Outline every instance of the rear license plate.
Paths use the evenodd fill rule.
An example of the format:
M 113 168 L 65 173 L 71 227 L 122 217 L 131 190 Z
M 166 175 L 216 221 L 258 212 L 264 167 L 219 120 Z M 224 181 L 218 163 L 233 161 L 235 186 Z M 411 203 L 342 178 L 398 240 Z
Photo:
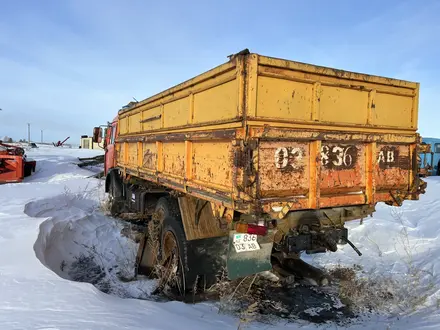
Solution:
M 245 234 L 234 234 L 233 242 L 235 249 L 237 253 L 249 251 L 259 250 L 261 248 L 260 247 L 257 241 L 257 235 Z

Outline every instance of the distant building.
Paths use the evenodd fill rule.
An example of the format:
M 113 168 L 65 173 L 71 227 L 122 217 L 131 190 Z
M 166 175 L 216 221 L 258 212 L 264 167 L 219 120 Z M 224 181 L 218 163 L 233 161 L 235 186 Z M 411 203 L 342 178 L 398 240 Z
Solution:
M 84 136 L 81 136 L 80 144 L 80 148 L 85 149 L 102 149 L 102 143 L 101 146 L 97 143 L 93 143 L 92 138 L 93 137 L 89 137 L 86 135 L 82 135 Z

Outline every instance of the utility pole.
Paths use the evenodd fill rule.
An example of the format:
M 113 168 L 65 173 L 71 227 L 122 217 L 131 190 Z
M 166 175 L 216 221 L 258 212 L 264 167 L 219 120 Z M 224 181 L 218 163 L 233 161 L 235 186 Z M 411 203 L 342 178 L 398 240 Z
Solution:
M 28 125 L 28 143 L 32 142 L 30 140 L 30 123 L 26 124 Z
M 43 143 L 43 131 L 45 130 L 41 129 L 41 143 Z

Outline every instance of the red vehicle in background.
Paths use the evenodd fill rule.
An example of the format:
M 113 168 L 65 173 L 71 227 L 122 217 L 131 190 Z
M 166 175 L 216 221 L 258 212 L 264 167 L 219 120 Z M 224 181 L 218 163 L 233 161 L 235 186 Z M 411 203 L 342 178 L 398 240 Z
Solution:
M 0 141 L 0 184 L 22 182 L 24 178 L 31 175 L 35 171 L 36 165 L 36 161 L 32 160 L 27 160 L 25 153 L 25 150 L 21 147 L 5 144 Z

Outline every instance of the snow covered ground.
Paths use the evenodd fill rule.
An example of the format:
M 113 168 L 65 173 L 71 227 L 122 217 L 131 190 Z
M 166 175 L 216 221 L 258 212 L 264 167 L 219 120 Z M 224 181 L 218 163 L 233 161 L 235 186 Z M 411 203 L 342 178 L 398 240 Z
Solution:
M 230 315 L 220 314 L 215 304 L 207 302 L 191 305 L 175 302 L 164 302 L 127 298 L 132 297 L 147 298 L 155 282 L 148 280 L 129 281 L 132 273 L 134 243 L 120 235 L 121 224 L 104 215 L 99 205 L 105 198 L 102 181 L 89 177 L 94 173 L 87 169 L 81 169 L 74 164 L 78 157 L 97 156 L 101 151 L 40 146 L 40 148 L 27 150 L 28 156 L 37 160 L 37 172 L 23 183 L 0 185 L 0 329 L 237 329 L 240 320 Z M 382 314 L 357 319 L 350 325 L 349 329 L 440 329 L 440 281 L 439 276 L 440 264 L 437 260 L 440 256 L 440 178 L 429 178 L 427 192 L 420 201 L 406 202 L 400 209 L 379 205 L 373 218 L 365 219 L 363 225 L 356 221 L 349 224 L 350 238 L 363 254 L 360 258 L 347 244 L 336 253 L 310 256 L 308 260 L 330 268 L 338 264 L 345 266 L 359 265 L 365 274 L 378 280 L 390 277 L 397 282 L 386 287 L 394 297 L 394 306 L 385 306 Z M 245 324 L 246 328 L 265 329 L 292 328 L 314 329 L 333 325 L 317 325 L 301 321 L 287 324 L 281 321 L 271 325 L 256 323 Z M 70 279 L 95 283 L 76 282 Z M 106 274 L 102 276 L 102 267 Z

